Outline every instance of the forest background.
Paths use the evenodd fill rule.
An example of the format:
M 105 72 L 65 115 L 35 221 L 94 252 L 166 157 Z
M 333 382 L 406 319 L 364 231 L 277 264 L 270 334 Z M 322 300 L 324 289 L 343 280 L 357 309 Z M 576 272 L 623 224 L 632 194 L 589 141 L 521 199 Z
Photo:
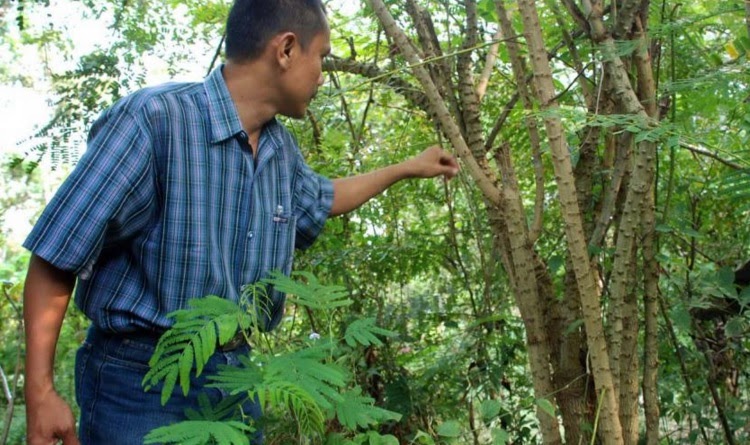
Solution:
M 343 286 L 353 303 L 344 310 L 315 310 L 289 303 L 287 322 L 276 333 L 278 343 L 371 316 L 392 335 L 349 352 L 355 381 L 377 405 L 402 415 L 369 426 L 379 433 L 357 441 L 397 440 L 401 443 L 729 443 L 750 443 L 750 310 L 750 271 L 741 268 L 750 261 L 750 7 L 748 1 L 449 0 L 328 2 L 334 54 L 325 61 L 326 82 L 305 120 L 287 122 L 315 170 L 332 177 L 352 175 L 408 158 L 436 142 L 457 153 L 464 167 L 457 180 L 402 182 L 353 214 L 331 220 L 315 247 L 296 258 L 296 269 L 312 272 L 322 283 Z M 222 26 L 229 2 L 206 0 L 170 1 L 5 1 L 0 2 L 0 81 L 4 134 L 0 200 L 0 279 L 0 364 L 4 399 L 0 443 L 22 443 L 24 433 L 21 291 L 28 256 L 19 242 L 85 146 L 85 132 L 99 113 L 129 91 L 167 79 L 198 80 L 221 60 Z M 88 322 L 71 306 L 58 347 L 56 383 L 63 396 L 73 401 L 73 359 Z M 22 104 L 43 103 L 31 121 L 40 124 L 21 135 L 8 125 L 21 115 L 11 95 L 23 91 Z M 281 425 L 269 442 L 282 443 L 294 434 Z M 329 422 L 317 441 L 338 427 Z

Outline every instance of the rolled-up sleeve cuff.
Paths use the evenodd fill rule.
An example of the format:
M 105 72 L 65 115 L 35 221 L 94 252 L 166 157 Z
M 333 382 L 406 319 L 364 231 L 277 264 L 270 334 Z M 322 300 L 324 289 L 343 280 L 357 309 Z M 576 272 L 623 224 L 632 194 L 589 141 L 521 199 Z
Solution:
M 298 249 L 303 250 L 309 248 L 317 238 L 323 228 L 332 208 L 334 196 L 334 191 L 333 182 L 329 179 L 322 176 L 318 176 L 319 184 L 319 190 L 317 204 L 312 206 L 305 212 L 298 222 L 295 246 Z

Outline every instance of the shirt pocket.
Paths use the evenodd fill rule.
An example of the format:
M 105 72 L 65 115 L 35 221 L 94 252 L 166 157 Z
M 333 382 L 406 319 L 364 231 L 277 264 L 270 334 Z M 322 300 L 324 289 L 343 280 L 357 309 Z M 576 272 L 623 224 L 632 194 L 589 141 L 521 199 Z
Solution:
M 248 261 L 256 266 L 251 268 L 255 270 L 251 281 L 255 281 L 268 277 L 270 271 L 280 271 L 287 275 L 291 272 L 294 250 L 296 227 L 296 215 L 279 207 L 274 212 L 261 211 L 254 215 L 248 235 L 249 240 Z

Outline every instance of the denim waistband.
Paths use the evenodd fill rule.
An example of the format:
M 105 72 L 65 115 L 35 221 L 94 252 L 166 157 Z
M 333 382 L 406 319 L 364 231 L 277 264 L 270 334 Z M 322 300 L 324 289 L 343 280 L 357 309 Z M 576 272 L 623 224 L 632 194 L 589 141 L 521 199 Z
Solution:
M 92 343 L 99 342 L 134 342 L 156 346 L 160 337 L 164 334 L 165 331 L 149 331 L 145 330 L 136 332 L 117 333 L 106 331 L 93 325 L 91 325 L 88 331 L 87 340 Z
M 88 332 L 87 339 L 91 344 L 95 343 L 120 344 L 118 343 L 126 344 L 135 343 L 143 345 L 147 345 L 155 348 L 159 339 L 166 331 L 151 331 L 145 330 L 136 332 L 114 333 L 103 330 L 91 324 Z M 249 332 L 238 331 L 235 336 L 223 345 L 217 343 L 216 350 L 220 352 L 230 352 L 241 348 L 247 344 L 246 338 L 249 334 Z

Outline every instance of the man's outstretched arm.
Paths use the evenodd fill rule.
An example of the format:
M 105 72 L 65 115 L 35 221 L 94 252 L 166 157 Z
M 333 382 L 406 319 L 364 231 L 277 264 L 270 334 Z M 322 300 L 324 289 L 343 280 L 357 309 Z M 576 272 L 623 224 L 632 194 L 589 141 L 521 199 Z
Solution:
M 439 147 L 433 146 L 411 159 L 377 170 L 365 174 L 334 180 L 334 198 L 330 215 L 335 216 L 350 212 L 384 191 L 393 184 L 403 179 L 412 178 L 429 178 L 442 175 L 449 179 L 455 176 L 459 169 L 458 163 L 454 157 Z
M 78 445 L 75 429 L 75 420 L 69 406 L 55 391 L 53 380 L 54 355 L 62 323 L 75 282 L 75 276 L 70 273 L 60 270 L 36 255 L 32 255 L 25 283 L 24 294 L 24 317 L 26 337 L 26 358 L 25 391 L 27 418 L 27 440 L 30 445 L 56 444 L 60 438 L 65 445 Z

